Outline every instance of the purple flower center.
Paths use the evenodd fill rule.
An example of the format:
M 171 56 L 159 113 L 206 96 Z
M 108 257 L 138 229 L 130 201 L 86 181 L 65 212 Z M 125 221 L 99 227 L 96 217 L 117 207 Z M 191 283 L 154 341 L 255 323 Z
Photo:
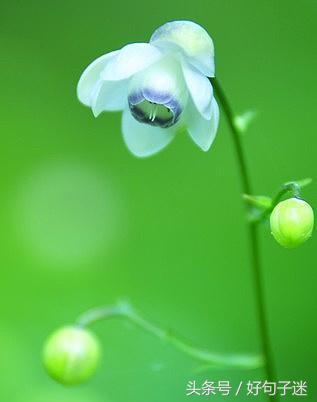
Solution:
M 144 89 L 144 90 L 130 94 L 128 98 L 129 106 L 131 113 L 136 120 L 140 122 L 163 128 L 168 128 L 175 124 L 178 120 L 182 111 L 182 109 L 178 101 L 170 94 L 161 92 L 161 93 L 148 89 Z

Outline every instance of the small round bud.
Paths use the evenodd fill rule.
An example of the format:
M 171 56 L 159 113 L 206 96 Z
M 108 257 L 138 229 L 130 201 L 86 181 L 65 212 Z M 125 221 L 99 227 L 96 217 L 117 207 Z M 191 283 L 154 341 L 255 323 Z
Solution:
M 270 217 L 271 233 L 279 244 L 287 248 L 294 248 L 305 242 L 310 237 L 312 233 L 314 222 L 314 214 L 310 205 L 306 202 L 300 199 L 295 198 L 291 198 L 278 203 L 275 207 Z
M 90 378 L 94 373 L 97 367 L 100 357 L 101 351 L 98 339 L 96 338 L 94 334 L 87 330 L 73 326 L 68 326 L 57 330 L 49 337 L 44 346 L 43 355 L 43 360 L 45 368 L 50 376 L 57 381 L 65 385 L 73 385 L 81 383 Z

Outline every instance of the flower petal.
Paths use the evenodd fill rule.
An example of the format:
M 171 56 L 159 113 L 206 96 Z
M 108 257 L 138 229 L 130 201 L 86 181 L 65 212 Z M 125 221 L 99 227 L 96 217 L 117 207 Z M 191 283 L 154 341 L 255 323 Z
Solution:
M 114 81 L 100 81 L 94 92 L 93 97 L 91 104 L 92 109 L 95 117 L 97 117 L 101 112 L 106 111 L 114 111 L 123 110 L 127 103 L 128 91 L 128 87 L 129 81 L 127 78 L 126 80 Z
M 192 102 L 189 106 L 186 115 L 187 119 L 187 125 L 188 131 L 190 136 L 197 145 L 204 151 L 208 151 L 216 135 L 217 130 L 219 121 L 219 110 L 218 105 L 214 97 L 211 104 L 212 106 L 212 112 L 211 119 L 207 120 L 202 117 L 197 110 Z
M 105 67 L 119 52 L 118 50 L 106 54 L 98 58 L 89 65 L 84 71 L 81 76 L 77 86 L 77 95 L 80 101 L 81 102 L 89 107 L 91 104 L 91 96 L 95 87 L 98 83 L 100 78 L 100 73 Z
M 208 78 L 200 73 L 198 70 L 192 67 L 187 63 L 183 61 L 182 65 L 184 77 L 190 94 L 193 101 L 197 109 L 202 115 L 205 119 L 209 120 L 211 117 L 212 109 L 211 105 L 213 97 L 213 89 L 211 84 Z
M 215 71 L 214 60 L 214 47 L 213 42 L 206 30 L 199 25 L 191 21 L 173 21 L 165 24 L 157 29 L 153 34 L 150 40 L 150 43 L 164 49 L 175 49 L 175 46 L 182 50 L 183 54 L 186 55 L 188 61 L 206 76 L 214 76 Z
M 153 63 L 157 61 L 161 58 L 161 51 L 157 48 L 147 43 L 136 43 L 127 45 L 121 49 L 117 56 L 111 60 L 102 73 L 102 78 L 106 80 L 118 80 L 125 79 L 131 76 L 141 70 L 149 66 Z
M 131 114 L 129 109 L 126 109 L 123 114 L 122 121 L 122 131 L 124 140 L 129 150 L 137 157 L 147 157 L 158 152 L 170 143 L 174 137 L 176 132 L 174 128 L 164 128 L 156 127 L 136 121 Z

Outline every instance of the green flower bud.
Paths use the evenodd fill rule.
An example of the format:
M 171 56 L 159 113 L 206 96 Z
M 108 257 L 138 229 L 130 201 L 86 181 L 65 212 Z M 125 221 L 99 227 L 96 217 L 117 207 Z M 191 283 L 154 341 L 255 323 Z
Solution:
M 314 222 L 314 214 L 310 205 L 306 202 L 300 199 L 295 198 L 291 198 L 277 204 L 274 209 L 270 217 L 271 232 L 278 243 L 287 248 L 294 248 L 305 242 L 310 237 L 312 233 Z
M 65 385 L 72 385 L 82 383 L 91 377 L 94 373 L 97 367 L 100 357 L 101 351 L 98 339 L 96 338 L 94 334 L 87 330 L 73 326 L 68 326 L 57 330 L 49 337 L 44 346 L 43 355 L 43 360 L 45 368 L 50 376 L 57 381 Z

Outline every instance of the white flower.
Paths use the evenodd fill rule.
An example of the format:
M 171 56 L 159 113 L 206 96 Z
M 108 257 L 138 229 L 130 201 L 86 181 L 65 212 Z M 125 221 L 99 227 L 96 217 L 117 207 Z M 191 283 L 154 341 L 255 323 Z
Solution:
M 190 136 L 197 145 L 205 151 L 209 149 L 215 137 L 219 119 L 219 109 L 213 94 L 212 86 L 207 76 L 214 77 L 214 49 L 212 39 L 202 27 L 190 21 L 173 21 L 165 24 L 155 31 L 149 43 L 136 43 L 127 45 L 121 49 L 101 56 L 88 66 L 80 78 L 77 89 L 78 98 L 84 104 L 91 107 L 96 118 L 101 112 L 123 110 L 122 129 L 125 142 L 130 151 L 138 157 L 145 157 L 154 154 L 170 143 L 177 133 L 186 127 Z

